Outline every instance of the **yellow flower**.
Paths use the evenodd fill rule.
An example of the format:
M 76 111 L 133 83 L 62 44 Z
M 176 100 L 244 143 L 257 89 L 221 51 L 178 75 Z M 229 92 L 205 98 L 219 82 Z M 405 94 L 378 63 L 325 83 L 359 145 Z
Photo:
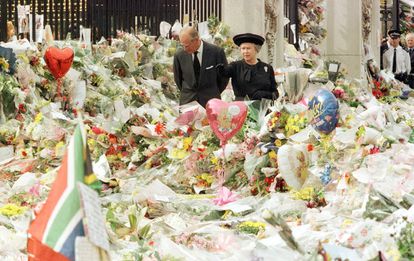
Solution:
M 277 155 L 275 151 L 271 150 L 268 154 L 270 159 L 277 159 Z
M 116 155 L 107 155 L 107 159 L 109 163 L 111 163 L 117 160 L 118 159 Z
M 179 149 L 175 148 L 171 150 L 169 157 L 173 159 L 181 159 L 185 158 L 189 154 L 186 150 L 182 149 Z
M 203 180 L 205 180 L 209 185 L 213 182 L 214 178 L 211 174 L 207 173 L 202 173 L 200 178 Z
M 218 158 L 216 157 L 212 157 L 211 159 L 211 163 L 215 165 L 218 165 Z
M 233 214 L 234 213 L 230 210 L 226 210 L 222 217 L 221 218 L 222 220 L 226 220 L 232 216 Z
M 274 144 L 276 145 L 274 146 L 281 147 L 283 145 L 281 140 L 277 139 L 278 140 L 275 140 Z
M 14 204 L 7 204 L 0 208 L 0 214 L 4 215 L 9 217 L 23 214 L 26 210 L 28 208 L 24 207 L 18 206 Z
M 310 187 L 306 187 L 298 191 L 292 191 L 293 195 L 294 193 L 294 198 L 298 200 L 311 200 L 314 192 L 314 188 Z
M 58 155 L 63 155 L 65 144 L 63 141 L 60 142 L 55 145 L 55 154 Z
M 262 222 L 249 221 L 245 221 L 237 225 L 238 230 L 245 233 L 257 235 L 261 232 L 265 230 L 266 224 Z
M 38 123 L 40 123 L 42 121 L 43 117 L 42 113 L 40 111 L 35 117 L 35 121 L 33 122 Z
M 88 139 L 87 144 L 88 142 L 88 145 L 91 149 L 95 147 L 96 145 L 96 141 L 93 139 Z
M 266 224 L 262 222 L 248 221 L 244 221 L 246 222 L 242 222 L 239 226 L 244 226 L 253 227 L 260 228 L 264 229 L 266 225 Z
M 186 137 L 185 139 L 184 137 L 183 144 L 183 149 L 185 150 L 187 150 L 191 147 L 192 143 L 192 139 L 194 138 L 190 137 Z
M 0 57 L 0 66 L 2 69 L 3 70 L 7 72 L 9 71 L 9 64 L 6 59 Z
M 353 224 L 353 221 L 349 219 L 345 219 L 341 225 L 341 228 L 344 229 L 348 227 Z
M 150 169 L 152 166 L 152 159 L 150 159 L 146 161 L 145 165 L 145 169 Z

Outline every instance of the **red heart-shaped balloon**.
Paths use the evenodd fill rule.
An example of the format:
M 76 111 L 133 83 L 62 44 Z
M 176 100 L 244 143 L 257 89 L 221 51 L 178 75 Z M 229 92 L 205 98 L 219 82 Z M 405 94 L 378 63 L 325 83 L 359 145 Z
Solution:
M 207 102 L 206 108 L 207 116 L 210 126 L 215 134 L 220 140 L 222 145 L 226 144 L 228 140 L 234 136 L 241 128 L 243 125 L 247 115 L 247 107 L 245 103 L 240 101 L 228 103 L 218 99 L 212 99 Z
M 46 61 L 47 66 L 54 77 L 57 79 L 64 77 L 71 67 L 74 57 L 74 53 L 72 49 L 70 48 L 59 49 L 59 48 L 52 46 L 53 47 L 48 47 L 45 53 L 44 57 L 45 63 Z

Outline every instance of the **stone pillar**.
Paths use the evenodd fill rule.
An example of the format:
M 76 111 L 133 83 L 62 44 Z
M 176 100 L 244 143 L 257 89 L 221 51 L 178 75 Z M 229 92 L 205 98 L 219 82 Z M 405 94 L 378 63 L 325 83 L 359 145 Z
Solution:
M 378 1 L 373 1 L 373 4 L 371 12 L 371 30 L 370 43 L 372 54 L 379 68 L 380 62 L 380 46 L 382 37 L 382 33 L 380 17 L 381 17 L 380 12 L 380 2 Z
M 362 62 L 364 54 L 362 40 L 361 0 L 348 0 L 344 1 L 332 0 L 326 0 L 326 18 L 325 20 L 327 32 L 327 36 L 324 44 L 321 45 L 321 50 L 322 54 L 326 60 L 332 60 L 339 61 L 348 71 L 348 77 L 353 78 L 362 78 L 363 74 Z
M 264 0 L 226 0 L 222 2 L 222 19 L 224 23 L 230 26 L 230 37 L 240 33 L 246 33 L 248 32 L 258 34 L 265 37 L 265 13 Z M 267 51 L 266 46 L 264 46 L 259 54 L 259 58 L 266 62 L 270 62 L 267 58 Z
M 285 45 L 284 34 L 284 11 L 283 13 L 284 7 L 284 1 L 282 0 L 278 0 L 277 3 L 278 14 L 277 23 L 277 31 L 276 35 L 275 52 L 275 59 L 273 62 L 274 66 L 277 68 L 283 67 L 285 65 L 284 60 L 284 49 Z

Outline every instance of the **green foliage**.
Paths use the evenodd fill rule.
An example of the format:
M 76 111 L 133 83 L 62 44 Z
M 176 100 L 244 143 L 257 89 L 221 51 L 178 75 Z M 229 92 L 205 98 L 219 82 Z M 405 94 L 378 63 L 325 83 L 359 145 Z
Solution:
M 402 229 L 400 233 L 400 237 L 398 239 L 398 245 L 401 256 L 401 257 L 406 259 L 407 260 L 414 260 L 414 224 L 410 222 L 407 222 L 406 226 Z
M 1 99 L 0 103 L 2 104 L 3 110 L 4 113 L 7 118 L 10 118 L 15 112 L 16 108 L 14 100 L 16 95 L 16 91 L 19 87 L 18 83 L 14 77 L 7 74 L 1 73 L 0 74 L 0 89 Z

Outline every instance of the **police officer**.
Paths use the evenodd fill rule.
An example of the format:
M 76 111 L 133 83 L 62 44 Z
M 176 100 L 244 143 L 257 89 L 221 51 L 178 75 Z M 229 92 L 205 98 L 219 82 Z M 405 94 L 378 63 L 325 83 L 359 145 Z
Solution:
M 408 52 L 403 49 L 400 45 L 400 36 L 401 34 L 399 30 L 393 30 L 388 31 L 389 39 L 388 43 L 388 48 L 383 54 L 383 65 L 384 69 L 392 72 L 397 80 L 402 81 L 400 82 L 408 83 L 408 75 L 411 71 L 411 65 L 410 56 Z

